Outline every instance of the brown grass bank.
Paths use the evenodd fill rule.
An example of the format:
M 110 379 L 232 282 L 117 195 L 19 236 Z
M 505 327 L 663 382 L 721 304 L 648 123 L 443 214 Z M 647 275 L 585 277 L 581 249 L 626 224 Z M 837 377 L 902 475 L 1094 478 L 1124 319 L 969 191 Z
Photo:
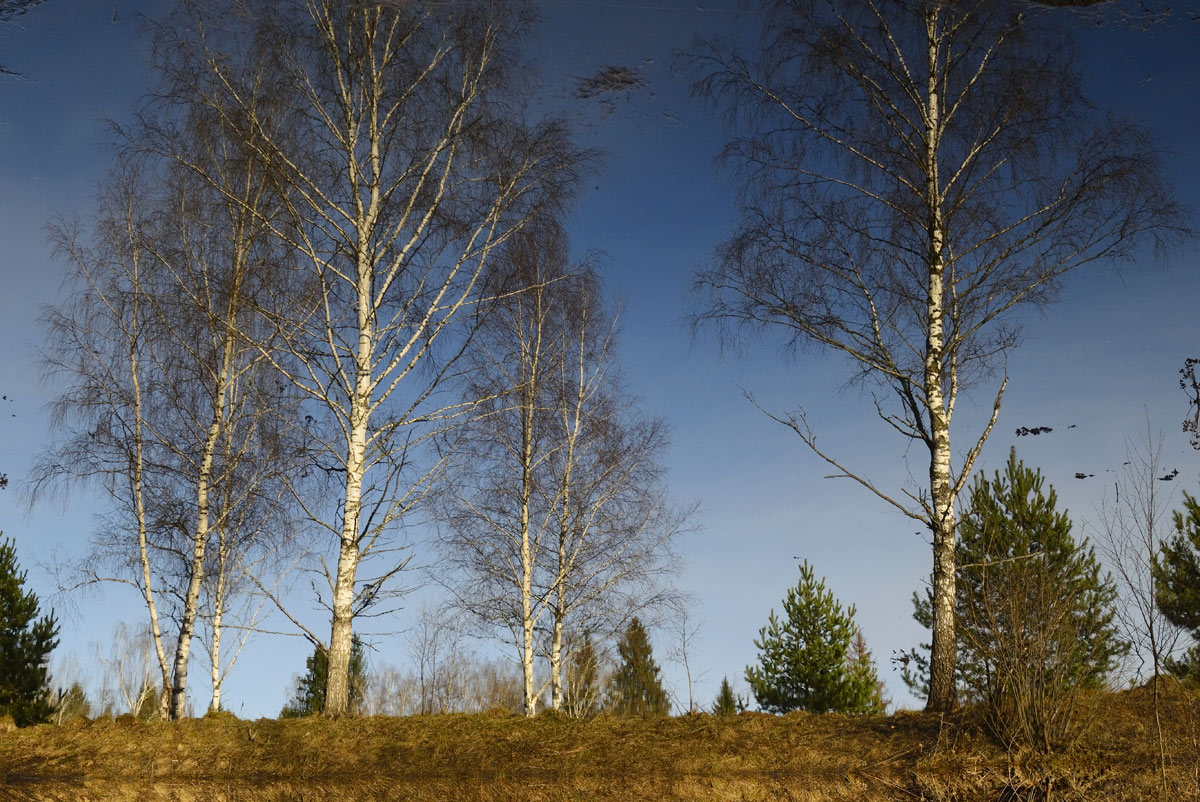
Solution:
M 567 800 L 794 800 L 798 802 L 905 800 L 1113 800 L 1200 799 L 1200 706 L 1195 695 L 1178 692 L 1163 703 L 1165 770 L 1158 761 L 1159 743 L 1147 692 L 1088 696 L 1082 714 L 1086 727 L 1076 745 L 1050 757 L 1005 748 L 989 737 L 970 713 L 944 718 L 916 713 L 854 718 L 794 713 L 783 717 L 749 714 L 727 719 L 704 716 L 642 720 L 600 718 L 583 722 L 546 714 L 533 720 L 502 714 L 325 720 L 319 719 L 242 721 L 228 715 L 171 723 L 99 720 L 0 733 L 0 800 L 218 800 L 256 802 L 292 800 L 359 800 L 563 802 Z

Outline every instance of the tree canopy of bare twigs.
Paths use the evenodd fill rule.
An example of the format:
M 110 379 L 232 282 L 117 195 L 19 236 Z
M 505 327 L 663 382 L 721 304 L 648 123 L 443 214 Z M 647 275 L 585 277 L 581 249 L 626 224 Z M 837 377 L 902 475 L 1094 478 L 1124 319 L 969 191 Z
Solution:
M 1113 495 L 1105 497 L 1098 511 L 1102 549 L 1107 563 L 1115 573 L 1120 594 L 1116 617 L 1123 637 L 1131 646 L 1131 658 L 1134 662 L 1133 679 L 1150 682 L 1161 781 L 1166 789 L 1166 750 L 1161 709 L 1161 677 L 1164 667 L 1169 671 L 1173 653 L 1182 633 L 1164 612 L 1159 602 L 1160 592 L 1155 579 L 1155 567 L 1166 541 L 1167 519 L 1172 492 L 1163 486 L 1162 437 L 1155 438 L 1148 419 L 1143 439 L 1127 442 L 1124 466 L 1113 487 Z
M 62 480 L 96 480 L 116 503 L 77 581 L 114 580 L 136 585 L 145 602 L 162 678 L 162 714 L 177 718 L 185 714 L 190 650 L 206 595 L 217 614 L 208 620 L 209 650 L 217 659 L 231 570 L 262 545 L 267 521 L 280 530 L 279 475 L 292 462 L 277 422 L 283 405 L 269 364 L 242 334 L 256 329 L 253 297 L 270 283 L 262 266 L 271 262 L 269 246 L 243 205 L 231 205 L 170 161 L 132 152 L 122 156 L 101 196 L 95 224 L 90 231 L 65 221 L 53 229 L 54 242 L 69 268 L 69 300 L 45 315 L 49 336 L 47 371 L 65 384 L 53 414 L 59 441 L 34 468 L 33 497 Z M 215 165 L 242 179 L 241 189 L 252 196 L 262 177 L 244 162 Z M 213 559 L 219 572 L 216 583 L 206 582 Z
M 1020 307 L 1053 301 L 1061 277 L 1069 271 L 1130 255 L 1145 244 L 1166 245 L 1183 231 L 1183 214 L 1166 186 L 1150 135 L 1133 122 L 1094 113 L 1082 93 L 1062 12 L 995 0 L 853 0 L 764 0 L 761 48 L 744 54 L 711 43 L 691 53 L 698 91 L 727 107 L 735 133 L 723 155 L 741 179 L 742 212 L 736 230 L 696 280 L 697 324 L 717 324 L 726 336 L 777 331 L 790 346 L 809 346 L 843 355 L 872 395 L 880 418 L 891 430 L 928 451 L 928 483 L 915 488 L 882 488 L 860 467 L 846 465 L 817 438 L 802 410 L 771 414 L 828 463 L 931 531 L 933 552 L 934 622 L 929 709 L 943 711 L 955 706 L 955 504 L 999 412 L 1007 379 L 1004 364 L 1017 340 Z M 953 415 L 963 392 L 990 385 L 992 414 L 976 431 L 962 433 L 968 446 L 956 455 L 951 447 Z
M 1154 437 L 1148 421 L 1143 440 L 1127 442 L 1124 468 L 1114 483 L 1112 496 L 1106 495 L 1099 509 L 1100 542 L 1106 561 L 1115 573 L 1121 590 L 1121 603 L 1117 611 L 1123 636 L 1133 647 L 1133 658 L 1139 662 L 1135 675 L 1138 680 L 1158 679 L 1164 663 L 1173 651 L 1181 633 L 1164 615 L 1159 606 L 1153 568 L 1168 534 L 1168 514 L 1173 494 L 1170 489 L 1162 487 L 1162 440 Z
M 690 601 L 671 584 L 677 540 L 689 530 L 696 505 L 678 505 L 667 493 L 662 459 L 669 444 L 669 429 L 664 419 L 645 415 L 625 388 L 616 358 L 617 318 L 608 314 L 597 275 L 586 270 L 578 276 L 576 288 L 562 299 L 567 326 L 563 332 L 562 357 L 553 388 L 556 448 L 549 454 L 546 490 L 552 510 L 552 547 L 546 551 L 546 590 L 551 600 L 550 636 L 547 650 L 553 707 L 560 710 L 564 699 L 564 637 L 568 630 L 615 637 L 633 616 L 673 615 Z
M 525 3 L 412 3 L 368 6 L 322 0 L 241 4 L 243 27 L 230 35 L 211 29 L 212 9 L 192 16 L 182 43 L 219 86 L 209 101 L 269 170 L 284 206 L 280 217 L 264 221 L 291 256 L 294 275 L 265 308 L 277 344 L 267 357 L 306 400 L 305 434 L 319 458 L 314 469 L 338 487 L 326 496 L 293 493 L 308 517 L 336 546 L 318 570 L 327 584 L 329 616 L 327 714 L 347 712 L 347 672 L 353 619 L 387 612 L 390 589 L 407 560 L 400 529 L 444 470 L 446 459 L 432 439 L 471 407 L 445 391 L 487 303 L 493 252 L 537 213 L 562 205 L 574 180 L 580 157 L 557 122 L 525 123 L 521 108 L 524 79 L 519 49 L 531 16 Z M 292 615 L 314 641 L 326 641 Z
M 606 634 L 636 609 L 659 606 L 671 593 L 659 580 L 671 569 L 671 541 L 681 532 L 685 518 L 665 498 L 661 477 L 661 455 L 667 441 L 664 423 L 641 415 L 623 390 L 615 363 L 614 323 L 605 310 L 596 275 L 589 265 L 569 266 L 565 236 L 554 222 L 540 221 L 510 241 L 502 258 L 507 285 L 517 288 L 498 303 L 479 334 L 472 357 L 476 365 L 467 396 L 487 400 L 462 435 L 461 462 L 443 508 L 444 547 L 458 603 L 484 624 L 510 632 L 523 672 L 526 715 L 533 715 L 545 686 L 537 683 L 538 655 L 548 658 L 552 707 L 562 708 L 564 644 L 567 627 Z

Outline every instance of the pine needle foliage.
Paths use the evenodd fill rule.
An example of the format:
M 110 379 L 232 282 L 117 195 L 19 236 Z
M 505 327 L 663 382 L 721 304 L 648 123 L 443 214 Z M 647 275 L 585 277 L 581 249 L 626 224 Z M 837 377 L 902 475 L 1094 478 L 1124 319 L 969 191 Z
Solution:
M 54 711 L 51 689 L 47 683 L 49 653 L 57 646 L 58 626 L 53 612 L 39 618 L 39 599 L 33 592 L 24 590 L 27 572 L 20 570 L 16 557 L 15 542 L 6 538 L 0 545 L 0 715 L 11 715 L 17 727 L 49 722 Z
M 1074 730 L 1074 701 L 1079 690 L 1100 687 L 1128 646 L 1119 637 L 1115 621 L 1116 585 L 1103 569 L 1087 539 L 1075 540 L 1068 512 L 1057 509 L 1057 495 L 1038 470 L 1025 467 L 1013 449 L 1003 472 L 977 475 L 970 489 L 966 514 L 959 523 L 957 557 L 959 568 L 956 596 L 959 642 L 958 682 L 963 699 L 985 703 L 1000 736 L 1045 749 L 1064 744 Z M 929 593 L 923 599 L 914 594 L 915 619 L 925 627 L 933 623 Z M 905 676 L 910 685 L 920 688 L 925 659 L 914 651 L 916 669 Z
M 634 616 L 617 645 L 621 662 L 609 681 L 608 711 L 618 715 L 644 717 L 669 715 L 670 701 L 661 681 L 661 669 L 655 661 L 647 631 L 638 618 Z
M 722 680 L 718 695 L 714 703 L 712 710 L 712 715 L 725 717 L 735 715 L 738 711 L 737 699 L 726 675 Z
M 328 656 L 326 650 L 318 644 L 311 656 L 306 659 L 306 674 L 298 679 L 295 694 L 292 700 L 288 702 L 280 712 L 280 718 L 295 718 L 318 714 L 324 710 L 326 694 L 326 685 L 328 673 Z M 357 714 L 361 707 L 367 672 L 363 643 L 357 636 L 353 636 L 350 660 L 350 711 Z
M 1163 543 L 1153 565 L 1153 571 L 1158 607 L 1171 623 L 1189 631 L 1194 640 L 1200 641 L 1200 534 L 1200 504 L 1195 497 L 1185 491 L 1183 509 L 1173 512 L 1174 537 Z M 1181 678 L 1200 679 L 1200 643 L 1196 643 L 1182 658 L 1166 658 L 1165 665 L 1168 671 Z
M 746 678 L 758 703 L 763 710 L 774 713 L 785 713 L 795 709 L 816 712 L 881 713 L 874 665 L 868 660 L 851 660 L 851 646 L 858 629 L 854 622 L 855 607 L 843 608 L 822 579 L 818 580 L 806 560 L 800 567 L 800 578 L 796 587 L 789 589 L 783 603 L 783 619 L 771 611 L 768 625 L 762 628 L 755 643 L 760 652 L 758 665 L 747 667 Z
M 1003 475 L 998 470 L 990 480 L 981 471 L 970 489 L 967 512 L 960 523 L 957 615 L 960 628 L 959 681 L 967 699 L 984 700 L 1007 682 L 1004 676 L 1040 665 L 1073 686 L 1098 687 L 1128 647 L 1120 641 L 1114 621 L 1117 590 L 1109 575 L 1102 568 L 1086 537 L 1076 542 L 1067 512 L 1057 510 L 1057 495 L 1038 470 L 1027 468 L 1012 449 Z M 923 600 L 914 595 L 915 619 L 927 627 L 932 621 L 928 593 Z

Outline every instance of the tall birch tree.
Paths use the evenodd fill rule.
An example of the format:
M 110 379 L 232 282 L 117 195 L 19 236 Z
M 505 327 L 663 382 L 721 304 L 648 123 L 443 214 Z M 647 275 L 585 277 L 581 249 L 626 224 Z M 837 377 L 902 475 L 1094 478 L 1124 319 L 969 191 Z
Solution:
M 52 408 L 51 425 L 61 431 L 61 441 L 33 467 L 30 504 L 65 478 L 97 482 L 113 502 L 113 509 L 81 570 L 83 582 L 112 580 L 134 586 L 146 605 L 148 622 L 161 682 L 159 692 L 164 718 L 169 709 L 170 658 L 163 631 L 162 592 L 153 563 L 153 465 L 158 462 L 156 440 L 148 422 L 157 383 L 148 349 L 152 338 L 149 284 L 144 277 L 149 259 L 142 234 L 145 221 L 137 170 L 117 170 L 102 191 L 98 202 L 102 211 L 89 244 L 77 223 L 62 222 L 51 234 L 69 267 L 68 285 L 75 290 L 63 304 L 44 313 L 49 342 L 44 356 L 47 374 L 67 381 Z
M 196 320 L 197 331 L 181 340 L 201 369 L 195 380 L 181 385 L 207 387 L 207 396 L 175 407 L 213 411 L 198 442 L 196 522 L 190 533 L 190 559 L 183 620 L 186 626 L 176 650 L 174 676 L 186 678 L 191 636 L 202 629 L 213 682 L 209 709 L 220 710 L 222 682 L 258 619 L 263 603 L 245 603 L 252 588 L 246 574 L 254 570 L 258 584 L 271 583 L 263 572 L 276 564 L 271 556 L 293 540 L 294 528 L 284 513 L 289 506 L 283 493 L 305 455 L 302 443 L 295 437 L 296 393 L 287 391 L 275 365 L 272 327 L 260 312 L 289 279 L 286 253 L 275 234 L 284 206 L 261 154 L 243 140 L 244 120 L 227 118 L 210 101 L 220 89 L 210 72 L 181 54 L 194 55 L 179 45 L 178 17 L 198 8 L 184 4 L 174 17 L 152 27 L 155 88 L 138 109 L 135 126 L 125 134 L 128 148 L 161 165 L 168 193 L 179 219 L 189 221 L 177 238 L 159 237 L 159 261 L 170 275 L 180 309 L 168 317 Z M 227 622 L 237 626 L 236 647 L 222 669 L 222 641 Z M 239 64 L 247 80 L 262 81 L 262 60 Z M 259 96 L 247 113 L 265 115 L 275 97 Z M 173 704 L 181 704 L 179 692 L 172 691 Z
M 485 299 L 492 253 L 540 209 L 558 204 L 571 181 L 576 159 L 561 127 L 551 122 L 529 126 L 519 118 L 522 72 L 518 49 L 531 15 L 526 4 L 417 2 L 374 6 L 321 0 L 249 4 L 252 30 L 241 46 L 267 59 L 270 86 L 240 80 L 236 58 L 214 51 L 202 60 L 225 86 L 213 102 L 242 127 L 245 142 L 269 164 L 286 204 L 285 224 L 275 225 L 274 233 L 292 252 L 311 304 L 281 294 L 271 311 L 281 348 L 274 362 L 306 399 L 317 424 L 308 435 L 323 456 L 319 468 L 342 481 L 337 504 L 322 508 L 297 495 L 312 520 L 334 541 L 336 556 L 321 568 L 329 587 L 330 632 L 328 642 L 305 629 L 328 652 L 327 715 L 347 713 L 352 620 L 373 613 L 407 560 L 396 555 L 397 531 L 445 467 L 445 455 L 434 451 L 431 437 L 465 410 L 444 391 Z M 255 97 L 267 90 L 287 104 L 270 116 L 255 113 Z M 360 576 L 360 565 L 376 556 L 371 576 Z M 206 49 L 202 26 L 195 41 Z
M 173 335 L 165 341 L 176 355 L 163 385 L 164 411 L 171 414 L 170 435 L 163 438 L 181 481 L 175 499 L 180 515 L 163 521 L 176 531 L 180 542 L 178 558 L 186 564 L 172 671 L 170 718 L 184 717 L 191 642 L 197 631 L 209 567 L 224 573 L 234 551 L 247 552 L 264 529 L 262 517 L 272 518 L 279 508 L 277 486 L 294 460 L 274 421 L 287 412 L 286 397 L 275 391 L 276 377 L 259 346 L 263 337 L 248 340 L 244 335 L 262 333 L 262 321 L 255 310 L 274 277 L 269 268 L 277 255 L 262 223 L 268 189 L 259 162 L 210 150 L 210 172 L 223 178 L 221 193 L 169 162 L 167 231 L 151 235 L 156 267 L 164 274 L 163 294 L 155 302 L 161 329 Z M 230 582 L 227 574 L 207 584 L 219 614 L 209 620 L 210 647 L 218 652 Z M 251 509 L 259 520 L 249 526 Z
M 182 172 L 144 156 L 123 157 L 100 201 L 100 212 L 89 244 L 87 233 L 60 226 L 54 237 L 70 268 L 74 297 L 47 317 L 50 330 L 49 367 L 69 384 L 57 401 L 58 446 L 35 467 L 35 489 L 65 479 L 98 479 L 117 501 L 109 530 L 98 543 L 84 581 L 106 578 L 134 582 L 145 600 L 163 679 L 163 716 L 177 719 L 185 715 L 192 640 L 196 634 L 211 544 L 216 539 L 248 548 L 259 540 L 231 530 L 253 505 L 260 520 L 278 511 L 278 493 L 270 490 L 290 461 L 286 444 L 265 420 L 279 413 L 280 402 L 261 352 L 240 335 L 255 328 L 252 298 L 268 281 L 261 275 L 271 256 L 256 215 L 248 213 L 265 186 L 252 167 L 224 165 L 242 178 L 243 203 L 230 205 Z M 99 566 L 134 568 L 114 575 L 101 574 Z M 210 630 L 219 641 L 220 620 Z
M 73 385 L 59 400 L 61 447 L 38 467 L 37 482 L 129 472 L 135 485 L 120 490 L 137 534 L 140 587 L 146 600 L 157 654 L 164 662 L 164 717 L 185 715 L 188 671 L 206 586 L 215 614 L 207 618 L 208 650 L 218 656 L 231 582 L 225 568 L 265 541 L 266 522 L 279 526 L 281 476 L 294 464 L 294 448 L 277 425 L 290 404 L 266 358 L 270 335 L 257 311 L 263 292 L 276 282 L 277 245 L 266 224 L 280 208 L 259 158 L 242 146 L 226 121 L 212 112 L 195 86 L 181 87 L 174 64 L 159 40 L 155 62 L 156 91 L 145 99 L 130 130 L 119 131 L 122 147 L 110 186 L 102 194 L 91 244 L 86 233 L 62 225 L 54 236 L 73 271 L 75 299 L 50 314 L 51 366 Z M 103 545 L 104 562 L 121 564 L 131 542 L 119 536 Z M 158 618 L 163 611 L 178 627 L 164 644 Z M 219 674 L 214 676 L 214 702 L 219 705 Z M 205 583 L 210 566 L 218 570 L 216 581 Z
M 598 278 L 589 264 L 569 265 L 566 238 L 557 224 L 542 220 L 509 242 L 503 261 L 508 291 L 488 318 L 473 348 L 474 373 L 467 397 L 482 400 L 480 416 L 465 429 L 463 460 L 444 512 L 446 531 L 443 544 L 459 604 L 483 623 L 510 632 L 523 670 L 526 715 L 532 715 L 548 683 L 555 710 L 564 704 L 563 668 L 567 627 L 614 635 L 634 611 L 661 606 L 673 593 L 662 579 L 673 568 L 671 544 L 687 519 L 666 498 L 660 459 L 668 441 L 665 422 L 639 414 L 635 400 L 624 394 L 615 355 L 615 320 L 605 307 Z M 549 672 L 539 678 L 537 670 L 544 656 Z
M 1128 255 L 1148 241 L 1162 245 L 1181 229 L 1181 213 L 1165 185 L 1149 135 L 1136 123 L 1095 114 L 1082 93 L 1070 36 L 1058 12 L 1014 0 L 853 0 L 764 0 L 761 48 L 752 55 L 706 45 L 692 54 L 700 93 L 726 103 L 738 132 L 723 154 L 742 179 L 742 215 L 735 232 L 695 281 L 700 303 L 697 322 L 718 322 L 728 333 L 765 330 L 781 333 L 791 345 L 811 345 L 848 357 L 857 378 L 885 391 L 873 399 L 884 424 L 928 453 L 928 481 L 890 491 L 819 444 L 803 412 L 769 413 L 835 469 L 929 529 L 932 535 L 934 620 L 929 710 L 945 711 L 955 706 L 955 503 L 999 414 L 1007 379 L 1004 366 L 1019 329 L 1020 307 L 1052 301 L 1064 273 Z M 951 449 L 953 416 L 962 392 L 990 383 L 991 411 L 957 454 Z
M 531 717 L 545 688 L 537 679 L 538 629 L 543 629 L 550 601 L 539 573 L 552 540 L 553 505 L 546 502 L 547 462 L 562 443 L 555 437 L 552 399 L 555 378 L 561 366 L 567 311 L 563 302 L 576 278 L 570 275 L 565 234 L 554 221 L 538 220 L 508 242 L 501 259 L 506 291 L 491 311 L 472 348 L 473 370 L 465 391 L 468 401 L 478 404 L 478 416 L 460 432 L 458 450 L 463 458 L 442 513 L 446 531 L 442 543 L 453 577 L 449 580 L 461 607 L 486 626 L 507 630 L 516 649 L 522 675 L 524 714 Z
M 675 567 L 674 543 L 687 529 L 694 507 L 678 507 L 668 496 L 662 459 L 670 441 L 667 421 L 642 413 L 637 399 L 626 392 L 616 358 L 617 316 L 606 308 L 597 274 L 585 270 L 560 300 L 565 325 L 559 335 L 561 355 L 554 375 L 550 409 L 556 447 L 549 453 L 543 486 L 549 508 L 551 535 L 543 560 L 550 619 L 547 653 L 552 706 L 561 710 L 564 702 L 564 636 L 570 629 L 615 637 L 633 614 L 650 612 L 682 599 L 668 580 Z

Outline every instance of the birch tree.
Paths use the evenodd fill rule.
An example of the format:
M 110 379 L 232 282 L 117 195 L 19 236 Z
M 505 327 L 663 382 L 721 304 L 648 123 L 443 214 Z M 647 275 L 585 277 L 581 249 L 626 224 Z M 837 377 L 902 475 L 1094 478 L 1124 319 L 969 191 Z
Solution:
M 666 499 L 660 459 L 667 442 L 665 422 L 639 414 L 635 401 L 624 394 L 615 362 L 615 322 L 605 309 L 598 279 L 589 265 L 570 266 L 565 237 L 558 225 L 542 220 L 512 240 L 503 257 L 506 286 L 513 288 L 492 312 L 474 346 L 475 374 L 467 396 L 488 399 L 465 435 L 464 459 L 445 517 L 447 532 L 443 544 L 460 605 L 485 624 L 510 632 L 523 672 L 526 715 L 532 715 L 548 683 L 555 710 L 564 704 L 564 638 L 567 628 L 615 633 L 634 611 L 656 607 L 670 596 L 670 587 L 659 581 L 672 568 L 670 544 L 687 520 Z M 548 663 L 548 676 L 539 680 L 537 669 L 542 655 Z
M 1162 245 L 1180 231 L 1181 211 L 1171 198 L 1148 133 L 1133 122 L 1094 114 L 1081 91 L 1070 39 L 1060 13 L 1021 2 L 766 0 L 760 52 L 749 55 L 707 45 L 693 53 L 700 93 L 726 103 L 735 125 L 745 123 L 723 153 L 742 178 L 742 214 L 734 235 L 718 249 L 712 268 L 698 275 L 699 321 L 721 324 L 726 332 L 769 331 L 781 333 L 789 345 L 809 345 L 845 356 L 864 385 L 884 391 L 872 397 L 884 424 L 928 453 L 928 481 L 890 490 L 819 443 L 802 410 L 768 414 L 793 430 L 814 454 L 932 532 L 934 615 L 930 711 L 954 707 L 955 503 L 999 414 L 1007 379 L 1004 366 L 1019 329 L 1021 307 L 1052 301 L 1064 273 L 1131 254 L 1147 242 Z M 952 419 L 962 393 L 986 386 L 992 414 L 964 436 L 966 449 L 952 451 Z
M 538 684 L 535 665 L 540 644 L 536 631 L 548 614 L 549 598 L 539 573 L 551 540 L 553 505 L 546 502 L 547 462 L 561 444 L 555 436 L 552 399 L 554 380 L 560 368 L 567 310 L 562 302 L 575 278 L 569 275 L 566 237 L 557 223 L 543 220 L 526 228 L 509 242 L 502 256 L 507 292 L 492 310 L 473 347 L 474 370 L 466 391 L 468 400 L 479 400 L 479 416 L 462 432 L 460 452 L 465 456 L 442 516 L 447 524 L 443 544 L 460 606 L 483 624 L 507 630 L 515 647 L 522 673 L 524 715 L 533 716 L 545 686 Z
M 212 102 L 242 129 L 244 142 L 268 164 L 287 206 L 283 224 L 271 223 L 274 234 L 291 250 L 308 297 L 280 296 L 271 308 L 280 350 L 271 360 L 303 395 L 317 425 L 307 435 L 323 456 L 318 468 L 342 481 L 337 503 L 323 508 L 296 494 L 308 517 L 331 538 L 337 555 L 320 567 L 329 588 L 328 686 L 324 712 L 335 716 L 348 712 L 348 672 L 353 619 L 381 612 L 388 586 L 405 565 L 396 532 L 444 469 L 446 456 L 433 450 L 431 437 L 465 410 L 443 390 L 466 344 L 485 294 L 492 253 L 540 208 L 557 205 L 571 181 L 576 159 L 562 129 L 554 123 L 527 125 L 519 117 L 521 81 L 518 47 L 530 17 L 524 4 L 407 3 L 372 6 L 320 0 L 251 4 L 240 55 L 210 51 L 201 25 L 192 42 L 224 89 Z M 270 84 L 246 81 L 235 66 L 250 55 L 266 59 Z M 269 115 L 258 113 L 255 98 L 267 90 L 286 104 Z M 294 615 L 292 619 L 323 647 L 326 643 Z M 360 566 L 374 557 L 372 574 L 360 577 Z
M 118 527 L 136 536 L 109 536 L 99 547 L 95 561 L 108 567 L 137 565 L 133 581 L 145 598 L 164 681 L 164 716 L 185 716 L 188 672 L 213 538 L 221 543 L 217 567 L 228 565 L 232 543 L 243 553 L 261 540 L 230 530 L 254 507 L 260 534 L 279 506 L 278 480 L 293 461 L 289 445 L 270 421 L 283 414 L 286 398 L 277 392 L 260 339 L 248 340 L 245 335 L 262 329 L 255 299 L 271 282 L 272 242 L 264 236 L 268 187 L 259 164 L 231 147 L 227 132 L 192 114 L 172 145 L 219 179 L 219 193 L 165 153 L 147 149 L 150 130 L 144 126 L 127 135 L 129 147 L 101 201 L 92 245 L 84 233 L 61 226 L 54 237 L 72 269 L 75 299 L 49 315 L 51 367 L 71 384 L 59 400 L 60 447 L 36 468 L 35 486 L 61 479 L 100 479 L 119 500 Z M 223 615 L 210 619 L 211 649 L 218 654 Z M 209 586 L 222 596 L 229 588 L 227 578 Z M 163 610 L 178 629 L 164 632 Z M 128 573 L 103 577 L 128 580 Z
M 100 208 L 108 211 L 98 221 L 90 246 L 84 242 L 78 225 L 63 223 L 54 235 L 78 286 L 65 303 L 45 313 L 47 331 L 46 371 L 69 381 L 52 408 L 51 425 L 63 431 L 61 443 L 34 466 L 31 504 L 63 478 L 95 481 L 113 502 L 113 510 L 81 570 L 83 582 L 111 580 L 134 586 L 146 605 L 149 630 L 161 681 L 160 690 L 164 718 L 169 704 L 170 664 L 160 611 L 161 593 L 152 562 L 152 501 L 155 494 L 146 469 L 157 461 L 154 435 L 147 422 L 156 385 L 147 355 L 149 308 L 148 289 L 143 280 L 144 264 L 149 262 L 141 233 L 144 224 L 136 170 L 117 172 L 100 196 Z
M 570 629 L 615 636 L 635 613 L 643 614 L 682 600 L 668 580 L 674 569 L 674 541 L 685 532 L 695 507 L 677 507 L 667 494 L 662 458 L 670 442 L 666 420 L 643 414 L 636 398 L 626 392 L 616 360 L 617 317 L 606 310 L 596 273 L 585 270 L 559 302 L 565 315 L 551 405 L 555 449 L 549 452 L 545 485 L 552 532 L 551 547 L 545 551 L 546 594 L 550 605 L 550 630 L 547 651 L 553 708 L 562 709 L 564 698 L 564 634 Z
M 99 643 L 91 643 L 94 655 L 101 665 L 97 699 L 97 707 L 103 715 L 111 716 L 127 713 L 141 720 L 162 718 L 161 697 L 161 686 L 157 687 L 157 646 L 150 632 L 138 627 L 132 629 L 122 620 L 113 625 L 110 636 L 106 639 L 107 655 Z
M 220 539 L 226 562 L 232 542 L 245 551 L 255 539 L 231 530 L 253 504 L 261 521 L 279 508 L 268 487 L 288 462 L 283 443 L 263 420 L 277 411 L 278 401 L 263 374 L 263 354 L 242 340 L 237 328 L 251 328 L 246 319 L 253 264 L 265 258 L 256 245 L 257 234 L 233 220 L 205 204 L 193 184 L 163 185 L 130 171 L 103 198 L 94 244 L 85 244 L 82 235 L 62 229 L 55 235 L 72 268 L 75 298 L 50 314 L 50 368 L 71 383 L 58 400 L 60 445 L 35 468 L 35 487 L 61 479 L 100 479 L 114 497 L 113 527 L 100 541 L 84 580 L 112 579 L 132 582 L 144 597 L 163 675 L 165 716 L 180 718 L 186 713 L 187 677 L 212 540 Z M 161 614 L 179 627 L 168 633 Z M 220 640 L 221 617 L 210 631 Z
M 217 162 L 209 169 L 224 179 L 223 192 L 215 193 L 189 175 L 178 176 L 180 203 L 198 203 L 190 213 L 169 216 L 166 221 L 180 230 L 178 239 L 155 236 L 157 263 L 168 276 L 165 296 L 157 300 L 162 328 L 175 335 L 170 341 L 180 367 L 163 385 L 168 409 L 175 419 L 165 444 L 171 452 L 188 498 L 179 497 L 184 515 L 174 523 L 184 547 L 179 557 L 186 562 L 179 631 L 174 652 L 171 718 L 184 716 L 191 641 L 195 634 L 209 566 L 219 571 L 209 586 L 216 615 L 209 620 L 210 649 L 218 654 L 230 582 L 229 563 L 252 548 L 266 521 L 280 508 L 277 486 L 294 460 L 288 442 L 278 435 L 277 416 L 287 413 L 286 397 L 278 393 L 259 337 L 248 341 L 243 334 L 263 328 L 254 308 L 274 277 L 263 267 L 275 261 L 263 224 L 265 184 L 259 164 L 239 158 L 233 164 Z M 219 706 L 219 680 L 213 691 Z

